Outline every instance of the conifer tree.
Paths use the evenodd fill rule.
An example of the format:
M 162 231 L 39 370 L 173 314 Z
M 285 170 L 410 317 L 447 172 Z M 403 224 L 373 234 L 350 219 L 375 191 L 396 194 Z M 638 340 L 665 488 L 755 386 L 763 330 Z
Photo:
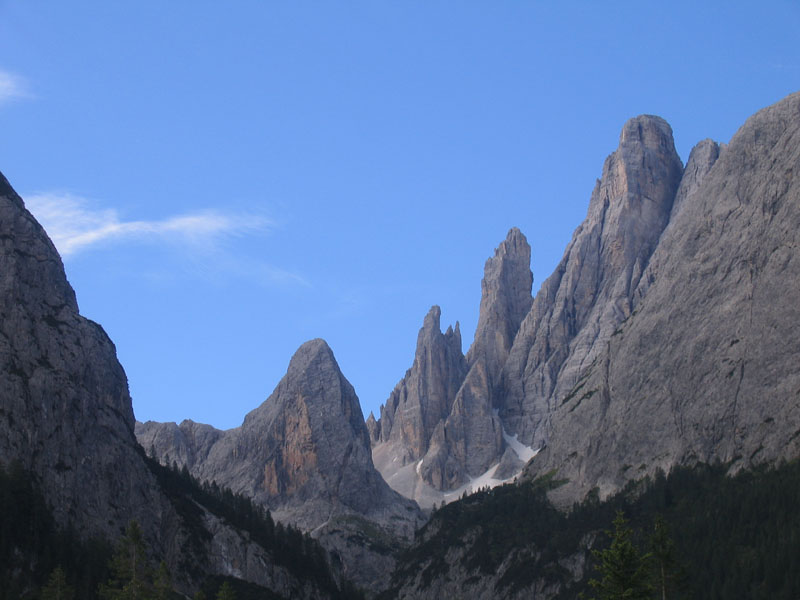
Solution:
M 655 516 L 653 532 L 650 538 L 650 544 L 653 561 L 655 587 L 661 600 L 667 600 L 682 587 L 683 573 L 675 552 L 674 543 L 669 534 L 669 529 L 661 514 Z
M 73 587 L 67 584 L 66 575 L 62 568 L 58 565 L 50 575 L 47 583 L 42 590 L 41 595 L 42 600 L 73 600 L 76 595 Z
M 645 600 L 650 598 L 652 593 L 652 587 L 650 583 L 649 568 L 650 554 L 642 555 L 632 541 L 632 532 L 622 512 L 618 511 L 613 523 L 614 527 L 614 532 L 607 532 L 611 537 L 611 544 L 607 549 L 593 552 L 600 561 L 599 574 L 603 577 L 599 580 L 592 579 L 588 582 L 595 590 L 597 594 L 596 600 Z
M 154 582 L 155 596 L 156 600 L 169 600 L 172 592 L 172 584 L 171 575 L 167 567 L 166 562 L 162 560 L 155 574 Z
M 216 600 L 236 600 L 236 596 L 234 591 L 231 585 L 226 581 L 220 587 L 216 596 Z
M 125 535 L 120 541 L 119 545 L 111 560 L 110 566 L 112 577 L 108 584 L 101 584 L 99 591 L 101 596 L 108 600 L 143 600 L 151 598 L 153 590 L 152 585 L 152 573 L 147 558 L 146 547 L 141 529 L 136 521 L 132 520 L 127 527 Z

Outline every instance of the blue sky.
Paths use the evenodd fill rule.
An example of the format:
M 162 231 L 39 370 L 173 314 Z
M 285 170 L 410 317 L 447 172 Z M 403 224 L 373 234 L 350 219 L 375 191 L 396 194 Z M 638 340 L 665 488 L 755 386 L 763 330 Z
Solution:
M 726 142 L 750 114 L 800 88 L 800 2 L 659 3 L 366 1 L 362 2 L 134 2 L 0 0 L 0 168 L 51 234 L 61 252 L 83 314 L 101 323 L 111 336 L 128 375 L 137 419 L 176 420 L 187 418 L 228 429 L 269 396 L 297 347 L 309 338 L 325 337 L 360 397 L 365 416 L 380 405 L 411 363 L 418 329 L 431 304 L 442 306 L 443 327 L 460 320 L 466 352 L 476 325 L 483 265 L 511 226 L 520 227 L 533 247 L 534 291 L 551 272 L 584 215 L 594 182 L 626 119 L 642 113 L 659 114 L 672 125 L 681 158 L 703 137 Z

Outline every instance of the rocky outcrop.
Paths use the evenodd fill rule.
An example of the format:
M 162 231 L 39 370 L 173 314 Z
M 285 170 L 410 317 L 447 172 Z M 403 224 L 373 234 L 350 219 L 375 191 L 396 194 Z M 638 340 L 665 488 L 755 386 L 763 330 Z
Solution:
M 800 373 L 796 367 L 800 349 L 800 197 L 800 94 L 795 94 L 751 117 L 722 151 L 712 141 L 701 142 L 692 153 L 671 220 L 649 264 L 637 307 L 581 374 L 581 378 L 552 414 L 548 446 L 532 461 L 531 475 L 555 469 L 570 482 L 561 492 L 569 500 L 597 486 L 603 496 L 619 488 L 626 480 L 679 464 L 720 461 L 732 464 L 733 469 L 800 455 Z
M 597 357 L 619 326 L 635 309 L 635 290 L 668 221 L 684 168 L 675 150 L 670 127 L 664 120 L 653 116 L 641 116 L 627 121 L 622 130 L 618 149 L 606 159 L 601 177 L 592 194 L 586 220 L 576 230 L 556 271 L 544 282 L 520 328 L 503 369 L 500 414 L 506 427 L 524 442 L 539 447 L 548 439 L 550 415 L 573 388 L 583 372 Z
M 79 315 L 77 302 L 56 249 L 4 177 L 0 176 L 0 399 L 0 454 L 4 461 L 19 460 L 26 469 L 40 476 L 40 483 L 59 523 L 70 523 L 87 535 L 116 536 L 132 516 L 149 523 L 152 519 L 143 507 L 158 503 L 154 482 L 138 455 L 133 430 L 134 419 L 125 373 L 117 360 L 114 346 L 101 327 Z
M 344 563 L 346 576 L 374 590 L 386 583 L 394 560 L 391 552 L 384 552 L 389 538 L 398 548 L 411 539 L 422 517 L 416 504 L 391 490 L 372 465 L 370 438 L 354 389 L 341 372 L 331 350 L 323 340 L 317 339 L 303 344 L 292 358 L 286 374 L 269 398 L 259 407 L 248 414 L 240 427 L 223 432 L 189 422 L 180 424 L 141 423 L 136 429 L 141 444 L 153 451 L 161 462 L 175 461 L 201 480 L 214 481 L 269 507 L 277 520 L 291 523 L 316 536 L 323 545 L 336 552 Z M 369 551 L 370 544 L 380 547 L 381 551 Z
M 478 323 L 473 343 L 467 355 L 467 362 L 471 367 L 482 361 L 485 366 L 487 385 L 490 395 L 495 393 L 499 384 L 500 375 L 520 325 L 530 309 L 532 301 L 531 291 L 533 280 L 531 269 L 531 248 L 520 229 L 512 228 L 505 239 L 495 251 L 495 255 L 487 260 L 481 285 L 482 291 Z
M 432 308 L 420 330 L 414 363 L 381 409 L 380 442 L 374 444 L 373 454 L 376 465 L 393 488 L 427 506 L 448 499 L 445 492 L 454 490 L 485 474 L 499 463 L 507 447 L 502 426 L 494 404 L 503 367 L 517 330 L 531 304 L 530 246 L 522 233 L 514 227 L 485 265 L 479 321 L 474 341 L 465 359 L 461 353 L 461 340 L 458 328 L 441 333 L 439 323 L 440 308 Z M 510 465 L 515 464 L 509 456 L 502 471 L 512 477 Z
M 434 305 L 426 316 L 419 332 L 413 365 L 391 393 L 389 399 L 381 408 L 381 442 L 391 444 L 393 459 L 397 458 L 401 466 L 420 459 L 428 450 L 430 440 L 437 425 L 449 415 L 456 395 L 466 375 L 466 364 L 461 348 L 461 336 L 458 322 L 443 334 L 440 329 L 440 308 Z
M 138 521 L 154 554 L 167 560 L 178 588 L 189 594 L 198 583 L 197 574 L 233 575 L 266 585 L 278 593 L 305 598 L 323 598 L 328 596 L 276 564 L 268 551 L 200 506 L 195 507 L 203 519 L 203 532 L 183 519 L 150 470 L 134 435 L 134 417 L 125 374 L 117 359 L 114 345 L 99 325 L 82 317 L 55 247 L 6 180 L 0 174 L 0 456 L 4 463 L 18 461 L 35 479 L 35 486 L 43 493 L 58 524 L 82 535 L 116 540 L 131 518 Z

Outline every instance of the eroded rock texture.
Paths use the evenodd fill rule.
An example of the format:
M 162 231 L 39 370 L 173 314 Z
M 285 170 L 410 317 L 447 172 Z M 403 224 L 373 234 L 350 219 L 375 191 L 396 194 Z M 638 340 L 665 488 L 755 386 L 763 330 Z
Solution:
M 722 151 L 712 141 L 701 142 L 692 153 L 672 216 L 640 284 L 641 298 L 635 310 L 581 374 L 572 391 L 552 413 L 548 446 L 532 463 L 531 474 L 554 468 L 571 481 L 562 494 L 576 498 L 596 485 L 604 495 L 618 489 L 626 480 L 677 464 L 722 460 L 736 468 L 800 454 L 800 260 L 797 249 L 800 238 L 800 94 L 795 94 L 751 117 Z
M 345 566 L 345 575 L 372 589 L 379 589 L 387 582 L 394 561 L 392 552 L 411 539 L 422 517 L 416 504 L 393 491 L 373 467 L 369 433 L 354 389 L 341 372 L 331 350 L 323 340 L 317 339 L 303 344 L 291 359 L 287 373 L 267 400 L 246 416 L 241 426 L 224 432 L 186 421 L 177 426 L 173 423 L 146 423 L 137 425 L 137 434 L 143 446 L 151 449 L 162 462 L 174 460 L 201 480 L 214 481 L 269 507 L 277 520 L 291 523 L 311 532 L 329 549 L 338 553 Z
M 190 593 L 198 582 L 185 566 L 192 563 L 194 573 L 234 575 L 266 586 L 287 597 L 321 598 L 326 596 L 277 565 L 266 550 L 201 507 L 205 530 L 200 536 L 200 548 L 188 541 L 197 539 L 198 531 L 183 521 L 149 469 L 134 435 L 134 417 L 125 374 L 117 359 L 114 345 L 99 325 L 82 317 L 55 247 L 6 180 L 0 174 L 0 456 L 3 462 L 18 461 L 34 476 L 61 527 L 72 526 L 81 536 L 101 536 L 115 541 L 131 518 L 138 520 L 154 552 L 167 560 L 178 588 Z
M 606 159 L 601 176 L 592 194 L 586 220 L 577 228 L 556 271 L 544 282 L 520 328 L 503 371 L 503 396 L 500 414 L 507 427 L 525 442 L 539 448 L 547 439 L 549 416 L 570 392 L 583 372 L 597 357 L 619 326 L 635 309 L 635 290 L 663 231 L 667 224 L 684 168 L 675 150 L 670 127 L 664 120 L 653 116 L 641 116 L 627 121 L 622 130 L 618 149 Z
M 442 491 L 455 489 L 482 475 L 499 463 L 506 449 L 502 426 L 495 407 L 502 369 L 520 323 L 531 306 L 530 246 L 522 233 L 514 227 L 485 265 L 479 321 L 474 341 L 466 357 L 462 356 L 459 326 L 441 334 L 439 322 L 440 309 L 433 306 L 420 331 L 413 366 L 398 384 L 381 410 L 380 428 L 381 436 L 373 451 L 376 465 L 393 488 L 427 506 L 444 499 Z

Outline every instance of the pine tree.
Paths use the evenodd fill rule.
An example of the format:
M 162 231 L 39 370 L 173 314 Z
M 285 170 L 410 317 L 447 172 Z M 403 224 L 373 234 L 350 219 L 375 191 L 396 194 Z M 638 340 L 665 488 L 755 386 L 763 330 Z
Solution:
M 650 538 L 650 544 L 653 561 L 655 587 L 661 600 L 667 600 L 683 587 L 684 573 L 677 558 L 673 541 L 670 536 L 668 527 L 661 514 L 655 516 L 653 532 Z
M 53 571 L 50 575 L 47 583 L 42 590 L 41 595 L 42 600 L 73 600 L 75 596 L 75 590 L 67 582 L 65 573 L 59 565 Z
M 162 560 L 155 574 L 154 584 L 155 596 L 156 600 L 169 600 L 172 593 L 172 584 L 171 575 L 167 567 L 166 562 Z
M 236 600 L 236 596 L 234 590 L 228 582 L 224 582 L 220 587 L 216 596 L 216 600 Z
M 645 600 L 650 598 L 652 593 L 652 587 L 649 580 L 649 570 L 650 554 L 642 555 L 632 541 L 632 531 L 620 510 L 613 522 L 614 532 L 607 532 L 611 537 L 611 544 L 607 549 L 593 552 L 600 561 L 599 572 L 602 576 L 601 580 L 591 579 L 589 583 L 597 593 L 596 600 Z
M 99 591 L 100 595 L 108 600 L 144 600 L 152 597 L 152 574 L 147 559 L 146 548 L 142 532 L 137 522 L 133 519 L 127 527 L 125 535 L 120 541 L 119 545 L 110 562 L 112 577 L 108 584 L 101 584 Z

